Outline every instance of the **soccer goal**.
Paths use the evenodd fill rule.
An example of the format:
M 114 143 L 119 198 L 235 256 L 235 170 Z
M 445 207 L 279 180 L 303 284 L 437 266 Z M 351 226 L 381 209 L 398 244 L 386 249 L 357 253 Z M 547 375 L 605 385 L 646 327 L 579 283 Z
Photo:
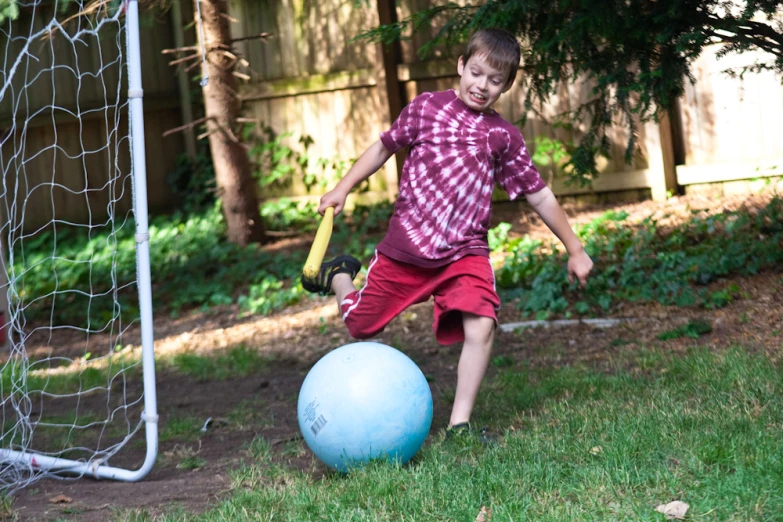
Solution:
M 13 492 L 42 477 L 77 478 L 86 475 L 134 482 L 148 475 L 157 457 L 157 416 L 153 344 L 138 0 L 0 0 L 0 9 L 0 164 L 2 171 L 0 194 L 0 281 L 5 307 L 0 340 L 6 340 L 0 360 L 1 413 L 0 491 Z

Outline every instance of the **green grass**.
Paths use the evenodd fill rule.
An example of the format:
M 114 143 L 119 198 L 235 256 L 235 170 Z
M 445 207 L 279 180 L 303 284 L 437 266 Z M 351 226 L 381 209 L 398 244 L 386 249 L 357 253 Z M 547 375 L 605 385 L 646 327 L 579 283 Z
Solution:
M 160 442 L 165 442 L 174 439 L 184 439 L 189 440 L 199 438 L 202 434 L 201 429 L 206 419 L 203 420 L 194 418 L 185 418 L 174 416 L 163 423 L 159 436 Z
M 259 398 L 241 400 L 237 405 L 228 412 L 226 416 L 230 425 L 238 429 L 261 428 L 261 429 L 274 427 L 275 421 L 274 415 L 268 408 L 267 401 Z
M 202 467 L 206 464 L 206 460 L 195 455 L 184 457 L 179 464 L 177 464 L 176 468 L 182 470 L 193 470 L 198 469 Z
M 322 479 L 286 466 L 285 461 L 271 457 L 266 442 L 255 440 L 248 450 L 258 460 L 233 472 L 234 493 L 210 511 L 191 520 L 382 521 L 473 521 L 483 505 L 493 509 L 492 521 L 664 521 L 655 506 L 678 499 L 691 505 L 687 520 L 764 521 L 783 519 L 783 454 L 780 450 L 780 432 L 783 421 L 783 371 L 764 358 L 736 350 L 718 354 L 698 349 L 679 359 L 660 351 L 644 350 L 617 359 L 612 373 L 582 366 L 535 370 L 516 365 L 500 367 L 495 378 L 488 380 L 479 400 L 477 420 L 506 433 L 500 446 L 454 445 L 433 431 L 429 443 L 411 464 L 403 466 L 375 463 L 349 474 L 327 473 Z M 183 520 L 174 513 L 163 520 Z
M 138 508 L 140 509 L 125 510 L 113 509 L 110 520 L 113 522 L 156 522 L 160 519 L 152 514 L 150 510 L 145 508 Z M 179 506 L 173 506 L 167 510 L 172 516 L 176 516 L 183 520 L 187 520 L 184 510 Z
M 4 365 L 0 371 L 0 382 L 3 390 L 8 390 L 16 386 L 23 386 L 28 393 L 44 391 L 49 394 L 62 395 L 93 390 L 104 390 L 109 387 L 122 386 L 122 376 L 139 376 L 142 370 L 140 361 L 134 357 L 120 354 L 94 362 L 91 366 L 83 367 L 77 364 L 71 364 L 64 372 L 48 373 L 49 366 L 46 361 L 30 361 L 24 373 L 20 364 L 16 360 Z
M 660 333 L 657 337 L 660 340 L 666 340 L 675 339 L 683 337 L 697 338 L 713 331 L 712 326 L 709 322 L 693 320 L 682 326 Z
M 198 381 L 219 380 L 246 376 L 267 366 L 269 362 L 268 358 L 261 355 L 256 351 L 245 346 L 241 345 L 215 356 L 200 355 L 187 353 L 176 355 L 164 363 L 171 366 L 177 371 L 194 378 Z
M 262 437 L 255 437 L 248 445 L 247 450 L 250 456 L 251 456 L 255 459 L 262 461 L 268 461 L 270 457 L 272 448 L 270 443 Z
M 16 514 L 13 509 L 14 497 L 10 496 L 9 497 L 7 493 L 3 492 L 0 495 L 0 520 L 15 520 Z
M 25 395 L 26 400 L 34 404 L 46 404 L 41 413 L 31 413 L 27 421 L 33 423 L 38 448 L 65 448 L 94 447 L 98 439 L 117 441 L 126 436 L 135 419 L 129 411 L 130 420 L 122 415 L 111 416 L 106 403 L 112 398 L 120 396 L 125 391 L 126 379 L 140 378 L 141 370 L 140 362 L 132 357 L 120 354 L 114 356 L 112 360 L 93 361 L 93 366 L 84 367 L 78 364 L 67 366 L 66 371 L 44 372 L 45 366 L 34 361 L 29 366 L 34 372 L 23 373 L 19 362 L 11 361 L 0 370 L 0 389 L 5 394 Z M 9 416 L 5 421 L 3 437 L 8 437 L 8 444 L 23 444 L 23 439 L 31 437 L 29 431 L 18 426 L 15 421 L 22 421 L 22 416 L 17 412 Z M 77 401 L 74 397 L 78 394 L 91 398 L 103 398 L 103 404 Z

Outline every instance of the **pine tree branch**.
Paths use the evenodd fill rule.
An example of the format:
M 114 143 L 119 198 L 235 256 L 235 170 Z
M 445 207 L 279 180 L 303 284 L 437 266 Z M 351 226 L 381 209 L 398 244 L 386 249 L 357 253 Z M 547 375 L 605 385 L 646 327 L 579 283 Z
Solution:
M 710 15 L 707 19 L 712 22 L 715 29 L 707 31 L 708 35 L 716 38 L 720 41 L 731 44 L 754 46 L 779 57 L 783 58 L 783 34 L 777 32 L 769 25 L 753 21 L 742 21 L 734 19 L 725 19 Z

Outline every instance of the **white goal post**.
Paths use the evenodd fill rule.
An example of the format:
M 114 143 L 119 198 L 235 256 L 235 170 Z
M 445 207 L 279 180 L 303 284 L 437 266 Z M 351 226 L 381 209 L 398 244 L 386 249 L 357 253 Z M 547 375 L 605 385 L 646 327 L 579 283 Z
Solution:
M 138 0 L 0 0 L 17 7 L 14 18 L 0 19 L 0 231 L 1 292 L 7 299 L 7 344 L 0 355 L 0 492 L 9 494 L 42 477 L 75 478 L 86 476 L 131 481 L 143 479 L 152 469 L 158 454 L 158 416 L 156 402 L 150 260 Z M 117 468 L 108 462 L 110 458 L 121 461 Z

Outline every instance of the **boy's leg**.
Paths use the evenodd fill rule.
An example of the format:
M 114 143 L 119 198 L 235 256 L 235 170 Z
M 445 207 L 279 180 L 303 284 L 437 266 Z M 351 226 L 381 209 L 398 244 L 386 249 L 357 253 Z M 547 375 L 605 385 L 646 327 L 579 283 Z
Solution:
M 495 330 L 495 318 L 480 316 L 471 313 L 463 312 L 463 324 L 465 339 L 458 365 L 456 393 L 449 424 L 451 426 L 469 422 L 479 389 L 490 360 Z
M 354 284 L 352 279 L 349 274 L 342 273 L 334 274 L 331 287 L 337 298 L 338 308 L 345 298 L 345 297 L 356 290 L 356 286 Z
M 494 273 L 489 259 L 479 256 L 467 256 L 448 265 L 439 278 L 435 292 L 434 328 L 437 341 L 445 345 L 460 342 L 464 342 L 457 371 L 457 387 L 449 425 L 467 427 L 473 410 L 479 389 L 490 359 L 500 299 L 495 289 Z

